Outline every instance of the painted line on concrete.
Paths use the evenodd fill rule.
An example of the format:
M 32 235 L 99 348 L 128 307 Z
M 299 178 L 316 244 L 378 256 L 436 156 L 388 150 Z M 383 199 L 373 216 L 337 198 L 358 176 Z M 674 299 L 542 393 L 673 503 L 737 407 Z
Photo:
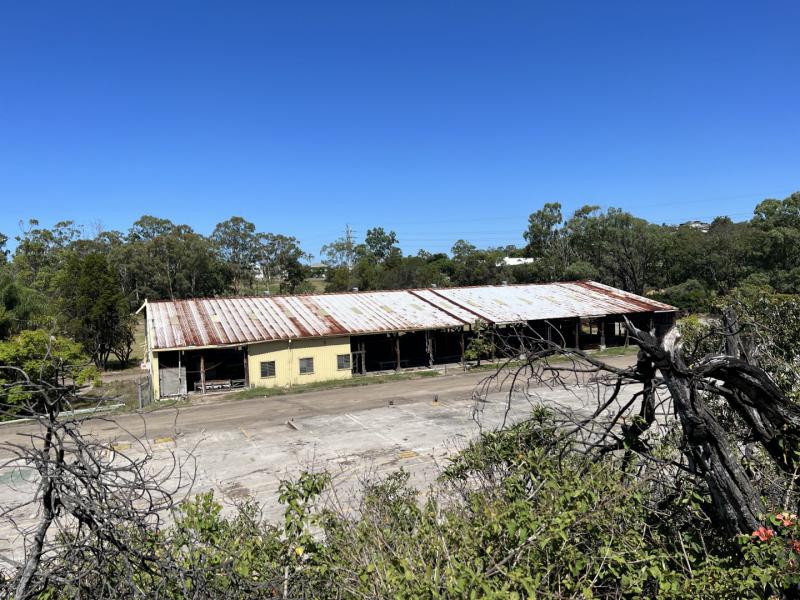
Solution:
M 345 416 L 368 432 L 372 433 L 379 437 L 385 441 L 393 444 L 397 444 L 397 442 L 384 435 L 378 431 L 372 428 L 368 427 L 357 418 L 349 413 L 345 413 Z
M 59 417 L 69 418 L 79 416 L 96 413 L 103 413 L 115 410 L 118 408 L 126 406 L 122 403 L 118 403 L 104 407 L 88 408 L 62 412 L 59 415 Z M 0 426 L 5 425 L 9 425 L 37 421 L 37 419 L 32 417 L 22 418 L 4 421 L 0 421 Z

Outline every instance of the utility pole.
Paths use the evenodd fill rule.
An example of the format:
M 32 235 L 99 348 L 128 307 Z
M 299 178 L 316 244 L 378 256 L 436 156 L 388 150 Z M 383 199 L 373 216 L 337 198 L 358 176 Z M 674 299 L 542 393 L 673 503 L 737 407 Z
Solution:
M 354 248 L 353 231 L 350 225 L 346 223 L 345 240 L 346 259 L 348 272 L 348 286 L 349 290 L 352 290 L 353 282 L 352 274 L 354 265 Z
M 354 247 L 353 238 L 353 231 L 350 225 L 346 224 L 345 238 L 346 240 L 346 255 L 348 269 L 352 271 L 353 265 L 353 251 Z

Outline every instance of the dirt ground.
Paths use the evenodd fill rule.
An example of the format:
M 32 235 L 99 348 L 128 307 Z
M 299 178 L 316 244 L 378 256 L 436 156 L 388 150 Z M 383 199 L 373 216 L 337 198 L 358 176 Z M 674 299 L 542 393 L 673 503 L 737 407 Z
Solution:
M 591 387 L 566 390 L 531 389 L 534 399 L 515 396 L 507 414 L 508 389 L 493 387 L 485 402 L 476 403 L 472 393 L 488 373 L 481 372 L 393 382 L 385 384 L 234 401 L 218 401 L 175 409 L 158 410 L 145 414 L 123 414 L 112 420 L 92 419 L 85 423 L 85 430 L 133 455 L 152 454 L 154 468 L 168 465 L 174 457 L 187 461 L 184 468 L 194 476 L 191 494 L 213 489 L 218 497 L 230 505 L 248 496 L 260 503 L 267 518 L 277 521 L 283 512 L 276 499 L 280 480 L 296 476 L 303 469 L 326 469 L 333 475 L 334 487 L 340 496 L 356 493 L 360 479 L 403 468 L 411 474 L 413 483 L 423 490 L 433 480 L 448 457 L 478 435 L 481 429 L 492 429 L 524 418 L 530 413 L 531 400 L 566 407 L 575 412 L 591 411 L 595 390 Z M 35 489 L 35 472 L 26 468 L 0 474 L 0 506 L 5 507 L 31 495 Z M 0 442 L 23 442 L 35 426 L 24 423 L 0 426 Z M 10 526 L 0 523 L 0 551 L 7 552 L 20 547 L 21 537 Z M 632 355 L 607 359 L 618 367 L 632 363 Z M 22 524 L 33 524 L 36 514 L 28 509 Z

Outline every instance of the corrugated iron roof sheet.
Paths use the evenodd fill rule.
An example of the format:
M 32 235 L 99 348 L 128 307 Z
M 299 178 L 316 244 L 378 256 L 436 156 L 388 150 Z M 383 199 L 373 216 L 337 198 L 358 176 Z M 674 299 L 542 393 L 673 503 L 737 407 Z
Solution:
M 293 296 L 226 298 L 207 298 L 188 300 L 147 302 L 147 325 L 153 350 L 245 344 L 264 341 L 459 327 L 480 320 L 497 324 L 534 320 L 676 310 L 670 306 L 594 282 L 570 282 L 566 283 L 363 292 Z
M 473 314 L 487 322 L 498 324 L 534 320 L 600 316 L 614 314 L 671 310 L 676 308 L 655 301 L 594 282 L 582 281 L 545 284 L 451 288 L 426 290 L 426 294 L 442 298 Z

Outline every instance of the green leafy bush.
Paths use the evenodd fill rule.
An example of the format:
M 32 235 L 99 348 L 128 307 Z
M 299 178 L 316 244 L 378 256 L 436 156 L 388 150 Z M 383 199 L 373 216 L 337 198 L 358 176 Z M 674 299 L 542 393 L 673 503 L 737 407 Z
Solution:
M 351 504 L 325 500 L 331 479 L 325 474 L 304 473 L 297 480 L 281 482 L 280 499 L 286 508 L 282 527 L 263 522 L 254 503 L 242 504 L 228 517 L 210 492 L 183 505 L 173 526 L 141 538 L 141 554 L 156 553 L 161 569 L 141 569 L 133 574 L 133 590 L 157 590 L 160 598 L 439 598 L 727 598 L 764 597 L 779 593 L 798 580 L 798 526 L 794 515 L 773 515 L 767 525 L 775 534 L 732 541 L 719 537 L 704 510 L 709 500 L 703 488 L 686 475 L 677 475 L 668 492 L 655 478 L 636 476 L 620 461 L 590 461 L 568 442 L 556 442 L 558 430 L 545 411 L 537 411 L 529 421 L 503 431 L 487 433 L 453 458 L 430 493 L 422 496 L 402 470 L 367 482 Z M 109 564 L 102 585 L 117 590 L 117 597 L 137 597 L 127 583 L 129 575 Z M 49 592 L 51 598 L 76 598 L 79 591 L 58 585 Z M 666 438 L 660 451 L 666 459 L 673 441 Z
M 701 283 L 695 279 L 689 279 L 684 282 L 667 288 L 656 295 L 658 299 L 686 311 L 697 312 L 706 312 L 711 309 L 713 300 L 713 294 Z

